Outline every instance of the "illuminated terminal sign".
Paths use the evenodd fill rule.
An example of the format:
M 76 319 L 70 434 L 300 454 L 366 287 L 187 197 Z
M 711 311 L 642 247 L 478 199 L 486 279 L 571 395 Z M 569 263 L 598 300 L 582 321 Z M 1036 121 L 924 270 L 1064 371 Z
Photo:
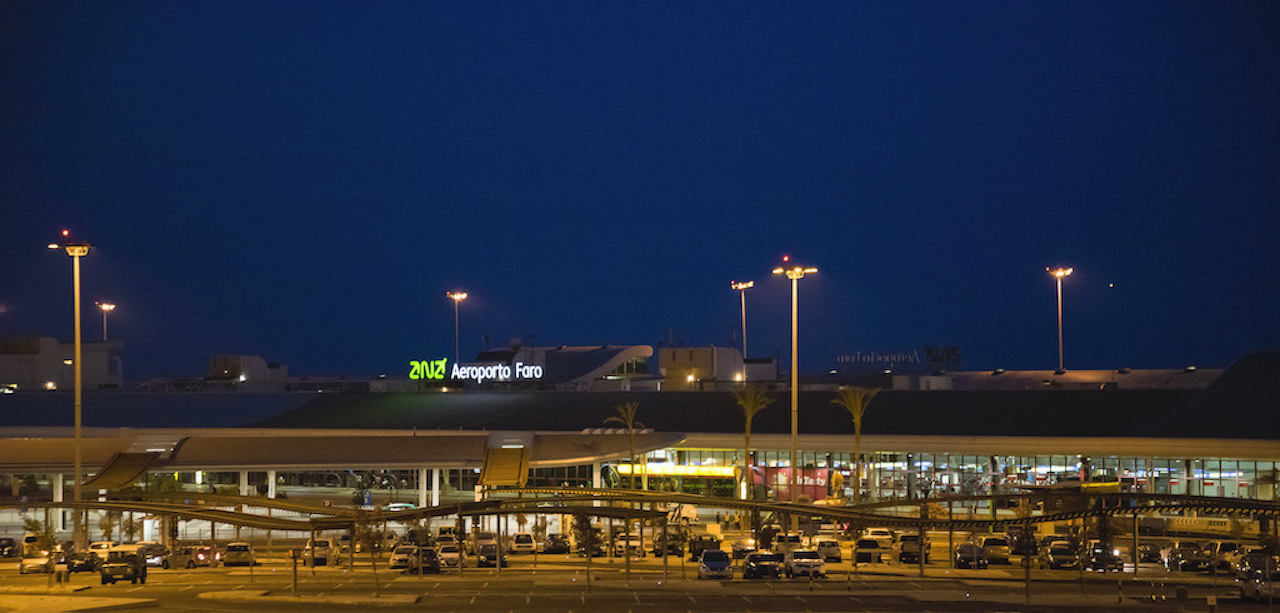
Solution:
M 486 364 L 464 364 L 454 363 L 451 370 L 447 368 L 447 358 L 436 360 L 411 361 L 409 379 L 414 380 L 442 380 L 446 378 L 457 380 L 474 380 L 478 385 L 486 381 L 504 381 L 541 380 L 543 376 L 543 366 L 535 364 L 527 364 L 518 361 L 513 364 L 496 363 Z

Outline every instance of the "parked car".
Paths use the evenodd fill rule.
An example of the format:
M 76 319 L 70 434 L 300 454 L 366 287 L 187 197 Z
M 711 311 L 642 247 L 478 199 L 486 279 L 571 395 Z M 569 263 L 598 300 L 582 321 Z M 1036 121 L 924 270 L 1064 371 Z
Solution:
M 882 562 L 884 553 L 889 551 L 880 547 L 880 542 L 874 539 L 868 538 L 862 538 L 855 542 L 854 549 L 856 563 L 878 563 Z
M 873 540 L 877 543 L 877 547 L 881 549 L 891 549 L 894 543 L 896 535 L 893 530 L 886 528 L 867 528 L 860 539 L 868 539 Z
M 72 552 L 66 553 L 62 556 L 62 563 L 66 565 L 68 572 L 76 572 L 97 571 L 98 559 L 93 554 L 86 552 Z
M 782 561 L 782 556 L 775 553 L 765 553 L 758 552 L 747 555 L 743 564 L 743 579 L 775 579 L 781 577 Z
M 467 545 L 470 553 L 477 553 L 482 546 L 489 545 L 497 546 L 497 537 L 494 532 L 486 531 L 477 531 L 472 533 L 471 537 Z
M 465 566 L 465 560 L 462 554 L 459 546 L 455 543 L 447 543 L 439 546 L 439 554 L 443 568 L 460 568 Z
M 1232 569 L 1243 554 L 1248 546 L 1238 541 L 1214 541 L 1209 544 L 1209 548 L 1218 569 Z
M 690 537 L 688 544 L 688 549 L 691 560 L 695 560 L 700 559 L 702 552 L 709 549 L 718 550 L 721 546 L 721 540 L 716 536 L 705 534 Z
M 49 573 L 53 572 L 56 562 L 56 558 L 50 550 L 38 549 L 30 549 L 23 555 L 18 567 L 20 574 L 35 573 Z
M 645 554 L 640 536 L 633 533 L 621 533 L 614 536 L 613 553 L 614 557 L 621 557 L 629 555 L 634 556 L 644 557 Z
M 718 549 L 708 549 L 703 551 L 699 559 L 698 574 L 698 579 L 711 578 L 721 578 L 732 579 L 732 562 L 729 553 Z
M 395 548 L 389 557 L 388 564 L 391 569 L 406 569 L 416 567 L 420 549 L 417 545 L 402 545 Z
M 1147 542 L 1138 545 L 1139 562 L 1152 563 L 1161 563 L 1163 560 L 1161 553 L 1161 549 L 1158 544 Z
M 37 535 L 32 533 L 28 533 L 23 535 L 21 549 L 18 555 L 25 555 L 29 552 L 34 550 L 43 549 L 38 546 L 40 537 Z
M 984 550 L 980 545 L 971 542 L 957 545 L 953 553 L 954 564 L 956 568 L 971 568 L 986 569 L 989 563 Z
M 482 567 L 489 567 L 498 566 L 505 567 L 509 565 L 508 555 L 506 551 L 499 552 L 498 546 L 496 542 L 482 544 L 477 552 L 477 566 Z
M 839 541 L 831 538 L 823 538 L 817 540 L 816 549 L 821 557 L 827 562 L 838 563 L 842 561 L 842 549 Z
M 776 537 L 774 551 L 785 556 L 791 552 L 802 548 L 803 545 L 801 535 L 794 533 L 781 534 Z
M 986 557 L 989 563 L 1009 564 L 1011 552 L 1008 539 L 1004 535 L 994 534 L 980 534 L 973 537 L 973 543 L 983 548 Z
M 418 552 L 422 560 L 411 560 L 412 565 L 406 568 L 406 572 L 416 573 L 420 571 L 422 573 L 441 573 L 444 565 L 440 554 L 435 548 L 429 547 L 421 547 Z
M 516 554 L 529 554 L 536 553 L 537 549 L 537 544 L 531 533 L 517 533 L 512 537 L 511 549 L 511 553 Z
M 592 544 L 589 551 L 586 543 L 581 541 L 578 545 L 578 553 L 580 557 L 608 557 L 608 547 L 601 536 L 597 535 Z
M 566 535 L 559 533 L 552 533 L 547 535 L 543 548 L 543 552 L 547 554 L 569 554 L 571 548 L 569 540 Z
M 1058 540 L 1053 542 L 1042 548 L 1039 557 L 1039 568 L 1057 569 L 1068 568 L 1077 568 L 1081 562 L 1078 553 L 1069 541 Z
M 303 559 L 304 565 L 311 566 L 329 565 L 331 562 L 336 563 L 342 552 L 340 551 L 332 540 L 325 538 L 318 538 L 313 540 L 308 540 L 303 550 Z
M 249 543 L 241 542 L 235 542 L 227 545 L 222 557 L 222 564 L 226 566 L 252 566 L 257 564 L 255 553 Z
M 745 538 L 734 541 L 731 546 L 732 559 L 742 559 L 751 553 L 757 551 L 757 547 L 756 540 L 752 538 Z
M 170 553 L 168 549 L 162 545 L 155 543 L 140 543 L 138 549 L 138 553 L 143 556 L 147 566 L 168 569 L 170 565 L 169 557 Z
M 799 576 L 804 576 L 812 578 L 818 578 L 825 577 L 825 563 L 819 553 L 812 549 L 797 549 L 784 556 L 784 569 L 788 578 L 793 578 Z
M 1280 598 L 1280 556 L 1259 551 L 1252 551 L 1241 556 L 1237 564 L 1237 575 L 1235 580 L 1241 599 L 1245 601 L 1259 600 L 1268 601 Z
M 682 556 L 684 552 L 684 538 L 681 533 L 674 529 L 668 529 L 664 538 L 662 533 L 656 534 L 653 538 L 651 550 L 654 556 L 659 556 L 663 555 L 663 548 L 665 543 L 666 555 Z
M 1213 557 L 1204 547 L 1202 543 L 1195 541 L 1178 541 L 1170 549 L 1166 560 L 1166 564 L 1169 570 L 1187 571 L 1192 570 L 1208 570 L 1214 563 Z
M 89 546 L 88 551 L 96 556 L 101 560 L 105 560 L 107 552 L 118 545 L 118 543 L 114 541 L 98 541 L 96 542 L 92 542 Z
M 1121 571 L 1124 564 L 1120 558 L 1118 549 L 1098 542 L 1093 542 L 1087 547 L 1083 562 L 1086 569 L 1105 572 L 1110 570 Z
M 202 566 L 212 566 L 214 559 L 214 554 L 212 546 L 202 545 L 186 545 L 178 548 L 175 552 L 171 553 L 168 560 L 171 566 L 179 568 L 185 568 L 190 569 Z
M 904 534 L 899 537 L 898 541 L 895 545 L 896 557 L 900 563 L 919 563 L 923 554 L 923 562 L 927 564 L 929 561 L 931 543 L 926 535 L 922 545 L 919 534 Z
M 114 548 L 107 551 L 100 566 L 101 585 L 113 584 L 118 581 L 128 579 L 134 584 L 146 583 L 147 567 L 143 558 L 135 548 Z

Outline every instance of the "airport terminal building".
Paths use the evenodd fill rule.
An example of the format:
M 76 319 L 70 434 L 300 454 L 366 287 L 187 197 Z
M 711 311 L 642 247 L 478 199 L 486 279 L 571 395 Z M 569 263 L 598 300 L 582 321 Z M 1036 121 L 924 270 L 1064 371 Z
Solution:
M 734 497 L 742 465 L 747 464 L 752 498 L 786 500 L 792 469 L 805 499 L 852 496 L 853 425 L 848 411 L 834 402 L 839 386 L 879 388 L 863 419 L 861 450 L 868 457 L 860 491 L 873 498 L 914 498 L 945 494 L 977 494 L 1093 481 L 1114 482 L 1121 490 L 1279 501 L 1280 438 L 1274 381 L 1280 372 L 1280 352 L 1252 353 L 1224 370 L 1185 368 L 1172 370 L 923 372 L 892 368 L 824 373 L 802 379 L 798 394 L 799 466 L 791 466 L 790 389 L 772 361 L 744 361 L 736 351 L 719 348 L 660 348 L 656 368 L 647 367 L 654 350 L 645 346 L 513 348 L 484 354 L 468 365 L 444 360 L 413 360 L 404 376 L 365 381 L 287 378 L 251 359 L 219 356 L 201 380 L 170 380 L 133 389 L 92 389 L 84 395 L 84 467 L 99 474 L 93 489 L 125 488 L 151 474 L 177 475 L 188 486 L 274 496 L 293 490 L 330 491 L 336 503 L 364 490 L 373 504 L 399 500 L 425 505 L 470 498 L 504 460 L 527 486 L 613 486 L 628 482 L 633 447 L 644 488 Z M 14 496 L 37 483 L 30 495 L 61 498 L 72 473 L 73 397 L 63 388 L 0 394 L 0 482 Z M 753 419 L 750 449 L 744 449 L 745 419 L 732 391 L 757 386 L 776 400 Z M 635 432 L 609 420 L 627 403 L 635 403 Z

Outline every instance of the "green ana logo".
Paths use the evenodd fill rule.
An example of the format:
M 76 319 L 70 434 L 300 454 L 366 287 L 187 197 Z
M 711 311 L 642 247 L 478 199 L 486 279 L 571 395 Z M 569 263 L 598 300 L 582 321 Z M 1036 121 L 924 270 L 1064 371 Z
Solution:
M 429 361 L 410 361 L 411 369 L 409 376 L 411 380 L 420 380 L 424 379 L 437 380 L 444 380 L 446 372 L 446 365 L 447 359 L 440 359 Z

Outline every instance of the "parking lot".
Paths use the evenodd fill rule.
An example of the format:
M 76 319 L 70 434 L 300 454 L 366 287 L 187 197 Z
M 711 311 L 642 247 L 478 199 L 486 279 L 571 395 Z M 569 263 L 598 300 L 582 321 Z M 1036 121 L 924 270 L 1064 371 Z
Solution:
M 928 564 L 903 564 L 892 560 L 853 564 L 853 541 L 841 541 L 841 562 L 828 562 L 822 577 L 742 579 L 742 559 L 733 561 L 733 578 L 698 580 L 698 565 L 687 556 L 621 558 L 601 557 L 589 561 L 576 554 L 524 554 L 511 556 L 509 567 L 476 569 L 474 555 L 463 569 L 438 574 L 418 575 L 387 569 L 385 555 L 378 556 L 376 574 L 369 554 L 345 555 L 329 566 L 310 567 L 295 563 L 288 550 L 259 548 L 256 566 L 149 569 L 146 584 L 101 585 L 93 572 L 74 573 L 63 586 L 50 574 L 18 574 L 16 560 L 0 560 L 0 611 L 28 598 L 68 598 L 77 607 L 94 598 L 118 606 L 194 607 L 209 610 L 242 610 L 247 601 L 257 610 L 312 610 L 315 604 L 361 608 L 373 605 L 400 607 L 481 610 L 503 607 L 531 610 L 615 610 L 621 603 L 634 610 L 795 610 L 1006 610 L 1009 604 L 1039 610 L 1114 609 L 1176 603 L 1181 595 L 1192 609 L 1207 607 L 1211 596 L 1221 607 L 1241 606 L 1229 574 L 1169 571 L 1159 564 L 1142 564 L 1135 579 L 1131 571 L 1106 573 L 1023 568 L 1019 558 L 983 569 L 952 569 L 946 554 L 947 533 L 931 534 L 932 554 Z

